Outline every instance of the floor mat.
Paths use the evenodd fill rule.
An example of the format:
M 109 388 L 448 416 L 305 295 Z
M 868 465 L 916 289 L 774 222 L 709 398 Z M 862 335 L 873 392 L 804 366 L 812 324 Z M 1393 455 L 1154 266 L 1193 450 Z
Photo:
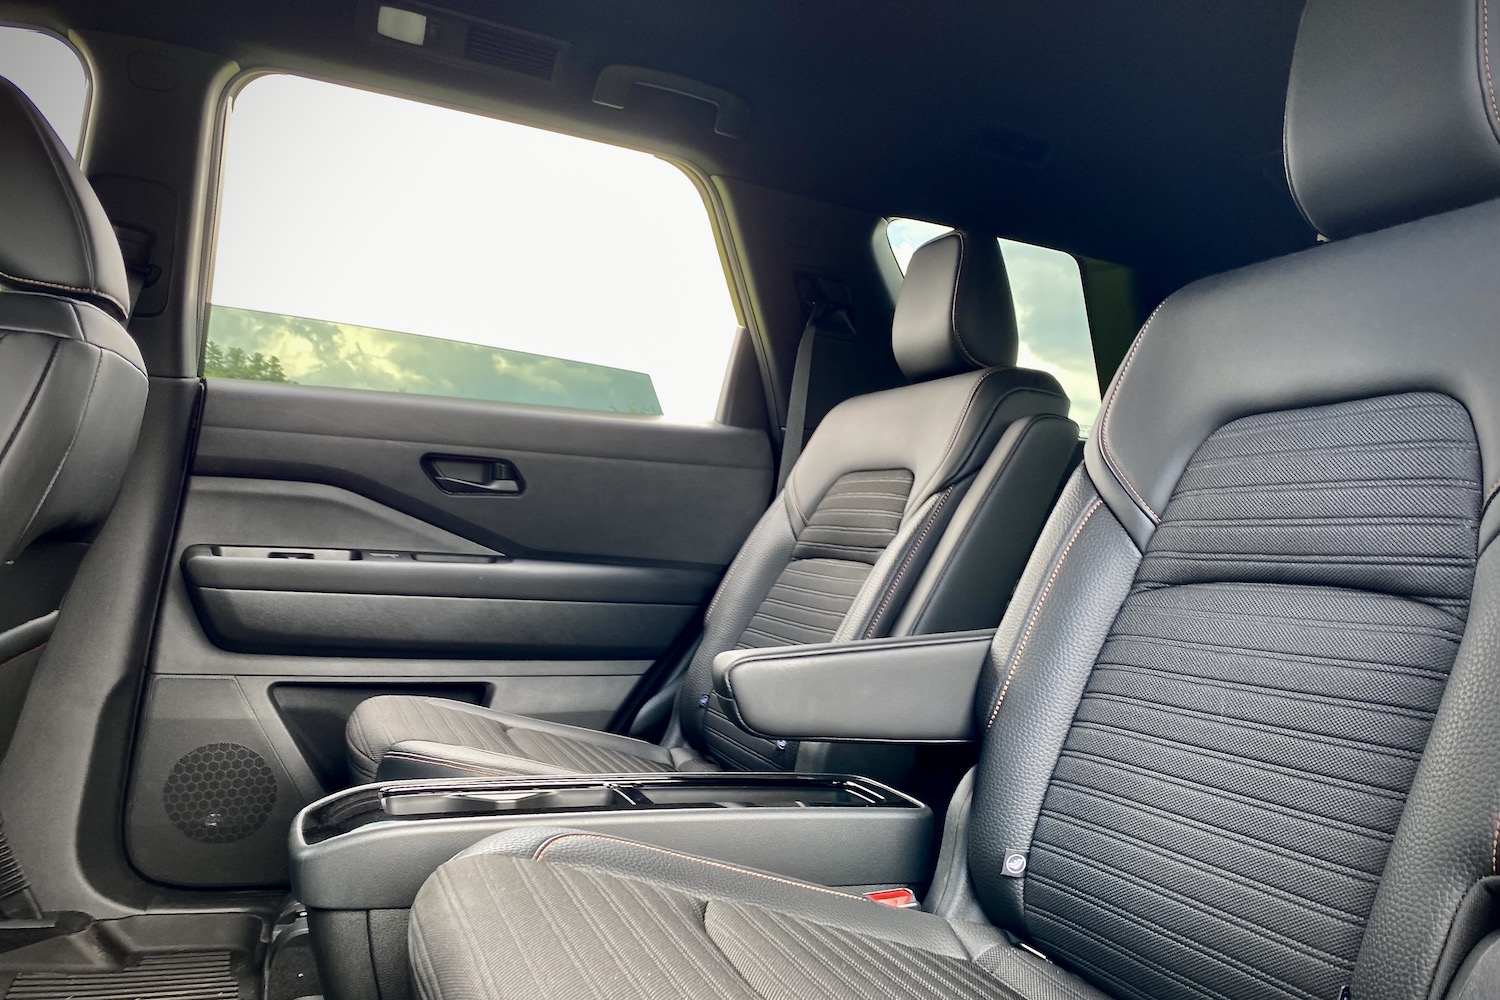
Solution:
M 232 966 L 233 956 L 229 951 L 212 952 L 164 953 L 144 956 L 136 966 L 118 971 L 84 972 L 25 972 L 18 974 L 4 995 L 4 1000 L 239 1000 L 240 984 Z

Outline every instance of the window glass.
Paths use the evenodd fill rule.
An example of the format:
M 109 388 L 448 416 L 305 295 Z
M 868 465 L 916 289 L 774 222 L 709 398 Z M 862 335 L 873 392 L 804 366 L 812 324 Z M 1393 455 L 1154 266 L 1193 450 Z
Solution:
M 35 104 L 71 153 L 76 156 L 88 100 L 88 79 L 82 59 L 71 46 L 59 38 L 33 29 L 0 25 L 0 75 L 10 80 Z
M 1005 239 L 999 239 L 1016 309 L 1020 338 L 1019 365 L 1049 372 L 1057 377 L 1072 401 L 1071 416 L 1087 434 L 1100 407 L 1100 389 L 1094 359 L 1080 272 L 1076 260 L 1065 252 Z M 926 242 L 951 231 L 951 227 L 910 219 L 891 219 L 887 228 L 888 241 L 904 276 L 915 250 Z
M 737 321 L 706 209 L 697 188 L 680 169 L 651 155 L 409 100 L 291 76 L 275 75 L 254 78 L 236 96 L 228 121 L 204 370 L 210 376 L 426 394 L 703 420 L 714 418 Z

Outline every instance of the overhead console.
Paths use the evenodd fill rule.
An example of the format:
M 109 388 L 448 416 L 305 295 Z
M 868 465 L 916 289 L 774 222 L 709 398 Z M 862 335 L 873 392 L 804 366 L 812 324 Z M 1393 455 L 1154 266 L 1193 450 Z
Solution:
M 330 1000 L 405 1000 L 412 996 L 406 970 L 406 914 L 421 885 L 439 865 L 486 837 L 520 827 L 564 827 L 602 833 L 819 884 L 862 890 L 892 886 L 918 886 L 930 876 L 935 845 L 932 813 L 927 806 L 879 783 L 858 777 L 746 773 L 704 773 L 597 777 L 466 779 L 367 785 L 337 793 L 302 810 L 293 825 L 290 848 L 293 888 L 304 905 Z

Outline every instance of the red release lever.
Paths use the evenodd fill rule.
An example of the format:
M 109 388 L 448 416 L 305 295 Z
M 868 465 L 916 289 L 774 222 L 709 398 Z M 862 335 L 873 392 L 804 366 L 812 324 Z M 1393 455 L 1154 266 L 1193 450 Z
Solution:
M 918 903 L 914 893 L 909 888 L 898 888 L 877 891 L 866 893 L 867 898 L 882 905 L 903 908 L 917 907 Z

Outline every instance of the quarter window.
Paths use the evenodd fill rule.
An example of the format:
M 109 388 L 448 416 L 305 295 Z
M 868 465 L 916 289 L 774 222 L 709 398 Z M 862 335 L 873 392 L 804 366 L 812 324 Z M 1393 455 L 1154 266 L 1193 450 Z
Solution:
M 707 211 L 699 191 L 678 167 L 648 154 L 404 99 L 286 75 L 253 78 L 236 96 L 228 121 L 204 363 L 205 375 L 707 420 L 714 417 L 737 322 Z
M 33 102 L 72 154 L 77 155 L 88 99 L 88 79 L 82 58 L 69 44 L 50 34 L 22 27 L 0 25 L 0 75 L 10 80 Z
M 999 239 L 1016 309 L 1020 340 L 1019 365 L 1049 372 L 1057 378 L 1072 401 L 1071 416 L 1087 433 L 1100 408 L 1100 388 L 1094 358 L 1081 277 L 1077 261 L 1065 252 L 1006 239 Z M 917 247 L 951 231 L 951 227 L 916 220 L 899 218 L 888 220 L 887 238 L 903 275 Z

